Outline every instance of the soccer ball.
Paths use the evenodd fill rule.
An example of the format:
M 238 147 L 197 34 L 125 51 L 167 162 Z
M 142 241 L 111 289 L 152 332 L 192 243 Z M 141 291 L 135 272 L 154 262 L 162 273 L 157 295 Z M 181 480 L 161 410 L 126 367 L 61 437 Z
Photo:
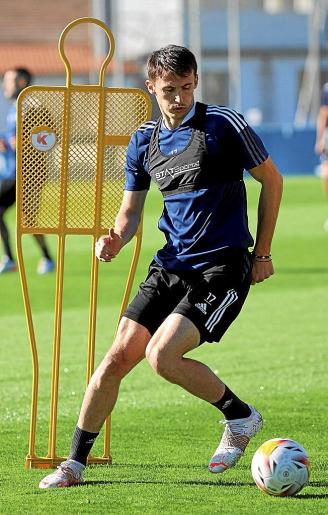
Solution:
M 299 492 L 304 486 L 308 482 L 310 470 L 310 462 L 306 450 L 298 443 L 290 439 L 276 438 L 267 441 L 260 446 L 254 455 L 251 467 L 253 478 L 258 488 L 267 494 L 275 496 L 292 496 Z

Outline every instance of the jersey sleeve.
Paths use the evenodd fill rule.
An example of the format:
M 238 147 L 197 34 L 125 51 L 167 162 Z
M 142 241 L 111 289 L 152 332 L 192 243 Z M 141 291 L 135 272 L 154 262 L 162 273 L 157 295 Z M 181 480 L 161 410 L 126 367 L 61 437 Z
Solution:
M 125 186 L 125 190 L 130 191 L 140 191 L 149 189 L 151 180 L 150 176 L 146 170 L 144 165 L 145 159 L 144 155 L 146 146 L 144 143 L 142 146 L 138 140 L 138 131 L 132 135 L 127 151 L 125 167 L 125 173 L 126 177 Z
M 240 137 L 242 141 L 243 157 L 243 165 L 246 170 L 253 168 L 261 164 L 268 158 L 269 154 L 264 145 L 261 139 L 251 127 L 247 125 L 247 128 L 240 132 Z
M 268 158 L 269 154 L 264 145 L 260 137 L 256 133 L 248 124 L 242 115 L 236 112 L 231 110 L 235 114 L 231 118 L 230 129 L 230 133 L 234 143 L 235 149 L 239 156 L 240 162 L 245 170 L 249 170 L 261 164 Z

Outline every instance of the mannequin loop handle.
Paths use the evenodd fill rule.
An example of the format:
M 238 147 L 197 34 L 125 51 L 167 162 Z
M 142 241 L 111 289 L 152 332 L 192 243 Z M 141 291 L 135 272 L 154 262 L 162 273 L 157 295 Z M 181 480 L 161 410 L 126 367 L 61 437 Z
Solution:
M 71 78 L 72 80 L 71 67 L 69 61 L 65 53 L 64 46 L 65 40 L 68 33 L 71 29 L 83 23 L 89 23 L 97 25 L 105 32 L 108 38 L 109 44 L 109 50 L 107 55 L 101 66 L 99 73 L 99 86 L 104 87 L 106 69 L 108 65 L 112 58 L 115 48 L 115 43 L 114 38 L 112 33 L 106 24 L 100 20 L 95 18 L 87 17 L 82 17 L 84 18 L 79 18 L 68 24 L 62 32 L 59 39 L 59 53 L 62 60 L 64 64 L 66 71 L 66 86 L 68 87 L 72 85 Z

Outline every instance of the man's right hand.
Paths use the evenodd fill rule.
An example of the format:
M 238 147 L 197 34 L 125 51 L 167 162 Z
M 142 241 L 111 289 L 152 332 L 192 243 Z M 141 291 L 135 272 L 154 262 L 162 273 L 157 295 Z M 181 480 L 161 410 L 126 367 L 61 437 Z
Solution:
M 118 254 L 120 250 L 123 245 L 122 241 L 119 235 L 115 233 L 114 229 L 110 228 L 108 235 L 101 236 L 97 241 L 95 245 L 95 252 L 97 259 L 103 262 L 110 262 Z

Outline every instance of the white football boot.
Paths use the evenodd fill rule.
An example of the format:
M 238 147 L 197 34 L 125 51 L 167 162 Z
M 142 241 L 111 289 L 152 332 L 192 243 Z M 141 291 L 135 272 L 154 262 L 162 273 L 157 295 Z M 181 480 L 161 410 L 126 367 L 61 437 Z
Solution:
M 44 275 L 52 272 L 55 268 L 55 263 L 50 259 L 44 257 L 40 259 L 40 260 L 37 267 L 37 273 L 40 275 Z
M 9 272 L 13 272 L 17 270 L 17 268 L 16 263 L 12 260 L 6 255 L 4 255 L 0 262 L 0 274 L 6 273 Z
M 251 438 L 257 434 L 263 426 L 263 422 L 261 414 L 253 407 L 249 406 L 251 410 L 251 414 L 246 418 L 230 420 L 223 420 L 221 423 L 225 424 L 225 429 L 218 447 L 217 448 L 209 463 L 209 470 L 214 473 L 221 473 L 235 465 L 243 454 Z
M 80 485 L 84 483 L 83 477 L 84 465 L 72 459 L 68 459 L 60 464 L 57 468 L 57 470 L 50 474 L 40 481 L 39 488 L 43 489 L 54 488 L 60 488 Z

